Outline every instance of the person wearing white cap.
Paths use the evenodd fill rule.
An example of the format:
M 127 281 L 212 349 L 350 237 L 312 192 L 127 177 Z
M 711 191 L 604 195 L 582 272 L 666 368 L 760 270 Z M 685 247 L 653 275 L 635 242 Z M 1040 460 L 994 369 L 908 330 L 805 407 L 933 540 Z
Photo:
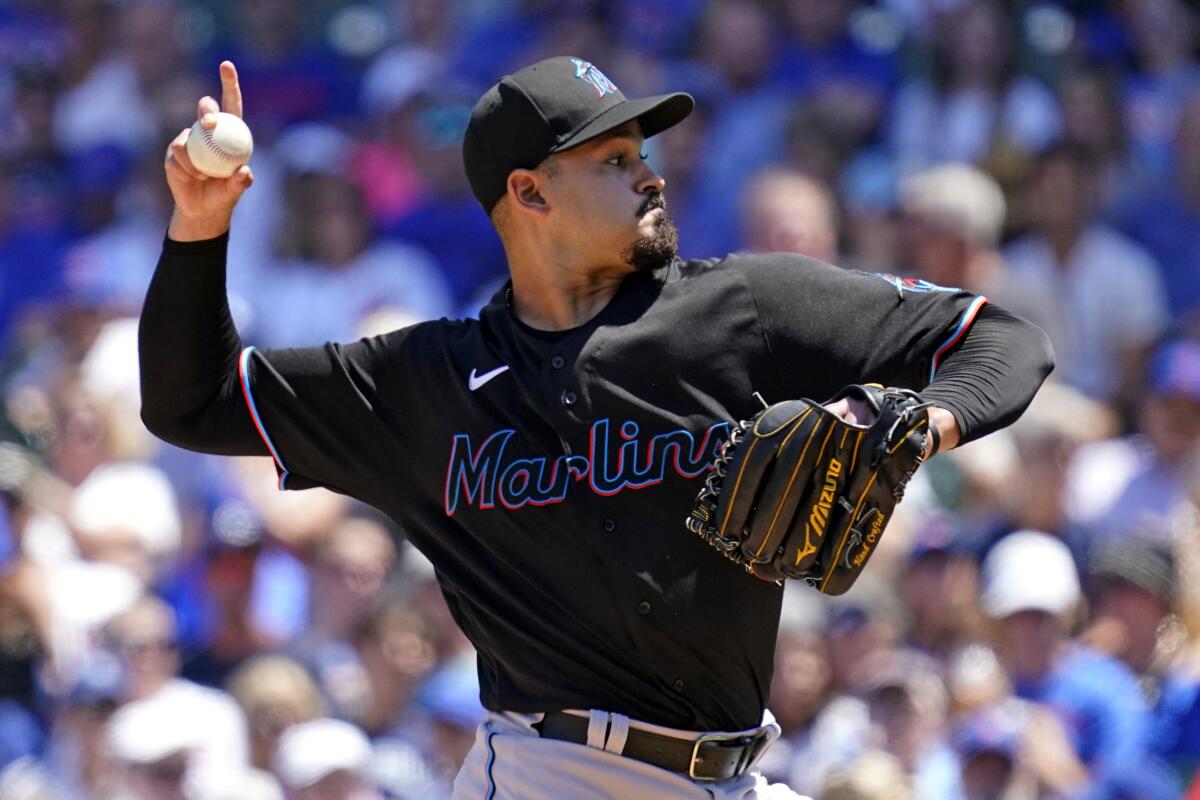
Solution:
M 382 796 L 365 776 L 371 757 L 371 746 L 365 734 L 352 724 L 336 719 L 322 718 L 293 725 L 282 734 L 274 759 L 273 770 L 293 800 L 381 800 Z
M 179 709 L 160 703 L 136 701 L 124 706 L 114 714 L 105 730 L 105 747 L 118 768 L 118 800 L 186 800 L 184 782 L 193 763 L 199 743 L 194 731 L 179 723 Z
M 190 770 L 184 781 L 184 790 L 187 800 L 285 800 L 282 789 L 276 778 L 268 772 L 253 768 L 238 768 Z
M 1039 531 L 1022 530 L 1004 537 L 990 551 L 983 562 L 981 604 L 985 614 L 997 623 L 997 649 L 1009 673 L 1016 696 L 1044 705 L 1059 717 L 1078 756 L 1087 769 L 1091 784 L 1079 789 L 1087 797 L 1171 797 L 1170 790 L 1160 791 L 1145 779 L 1145 767 L 1149 760 L 1150 715 L 1135 676 L 1122 663 L 1069 639 L 1075 610 L 1082 598 L 1078 573 L 1069 550 L 1061 540 Z
M 1039 531 L 1023 530 L 1005 537 L 990 551 L 983 564 L 983 587 L 981 603 L 986 614 L 992 618 L 1003 619 L 1023 611 L 1039 611 L 1060 618 L 1065 624 L 1081 598 L 1078 574 L 1070 551 L 1061 540 Z
M 963 163 L 947 163 L 909 175 L 901 180 L 899 188 L 900 208 L 904 223 L 904 259 L 912 268 L 913 274 L 938 285 L 964 287 L 974 291 L 991 293 L 1002 266 L 997 247 L 1002 233 L 1006 207 L 1003 191 L 996 181 L 976 167 Z
M 123 760 L 146 763 L 160 759 L 142 754 L 146 749 L 163 748 L 169 743 L 178 743 L 178 750 L 188 750 L 191 764 L 221 768 L 240 768 L 248 764 L 248 743 L 245 717 L 235 702 L 225 692 L 180 678 L 181 659 L 176 618 L 172 609 L 161 599 L 147 595 L 136 601 L 132 607 L 112 620 L 104 629 L 104 644 L 119 661 L 122 672 L 121 708 L 110 724 L 116 736 L 125 717 L 140 721 L 135 733 L 125 738 L 132 756 Z

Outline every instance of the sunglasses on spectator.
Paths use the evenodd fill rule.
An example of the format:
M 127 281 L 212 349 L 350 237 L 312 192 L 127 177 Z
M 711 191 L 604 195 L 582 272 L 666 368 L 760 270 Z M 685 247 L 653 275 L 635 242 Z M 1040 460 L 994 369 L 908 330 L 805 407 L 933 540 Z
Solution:
M 153 638 L 149 639 L 117 642 L 116 649 L 126 656 L 135 656 L 153 652 L 157 653 L 172 652 L 177 648 L 174 640 L 169 638 Z

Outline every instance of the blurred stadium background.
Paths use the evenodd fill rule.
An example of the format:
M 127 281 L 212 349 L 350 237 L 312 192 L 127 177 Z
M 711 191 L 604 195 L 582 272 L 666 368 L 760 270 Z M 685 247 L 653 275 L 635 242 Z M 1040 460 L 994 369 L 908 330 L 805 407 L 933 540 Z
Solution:
M 1170 798 L 1200 794 L 1200 248 L 1200 15 L 1182 0 L 879 0 L 478 0 L 343 1 L 0 0 L 0 797 L 4 800 L 171 797 L 191 800 L 444 797 L 481 716 L 471 648 L 455 630 L 430 570 L 389 521 L 332 493 L 277 493 L 269 461 L 210 459 L 153 442 L 138 422 L 135 320 L 171 211 L 161 165 L 166 142 L 194 120 L 197 97 L 219 93 L 216 64 L 231 57 L 241 72 L 257 180 L 234 216 L 229 291 L 243 338 L 261 345 L 311 345 L 479 308 L 504 280 L 503 251 L 463 180 L 458 144 L 475 97 L 505 71 L 550 54 L 577 54 L 597 63 L 630 96 L 683 88 L 700 103 L 690 121 L 647 143 L 689 258 L 742 249 L 794 250 L 847 266 L 974 289 L 1043 325 L 1059 352 L 1054 379 L 1015 428 L 937 459 L 921 472 L 866 579 L 837 603 L 789 587 L 771 704 L 786 733 L 763 763 L 767 774 L 817 798 Z

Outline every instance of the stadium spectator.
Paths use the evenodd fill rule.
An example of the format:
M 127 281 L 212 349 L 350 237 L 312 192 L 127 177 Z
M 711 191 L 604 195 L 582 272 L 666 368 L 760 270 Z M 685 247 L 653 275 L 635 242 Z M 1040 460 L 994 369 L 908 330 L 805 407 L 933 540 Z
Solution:
M 823 605 L 814 599 L 794 591 L 787 591 L 785 598 L 775 659 L 775 669 L 769 705 L 784 733 L 763 756 L 760 767 L 772 782 L 794 783 L 793 772 L 802 772 L 804 781 L 819 786 L 821 778 L 833 765 L 840 765 L 844 758 L 832 741 L 823 740 L 816 724 L 832 699 L 832 676 L 822 629 L 825 612 Z
M 791 252 L 809 256 L 830 263 L 837 261 L 838 222 L 835 202 L 829 190 L 817 181 L 794 171 L 772 169 L 759 174 L 746 185 L 742 203 L 742 226 L 745 249 L 761 252 Z
M 365 716 L 370 702 L 368 680 L 354 646 L 356 629 L 362 624 L 378 599 L 385 579 L 396 558 L 395 547 L 386 527 L 374 517 L 350 516 L 337 522 L 319 544 L 311 564 L 308 617 L 304 631 L 292 640 L 287 651 L 311 671 L 337 716 L 359 720 Z
M 1071 548 L 1077 563 L 1085 563 L 1089 532 L 1072 514 L 1070 477 L 1071 465 L 1081 447 L 1113 437 L 1118 427 L 1117 418 L 1111 409 L 1062 383 L 1052 382 L 1036 398 L 1022 418 L 1008 430 L 1013 448 L 1014 465 L 1005 470 L 997 514 L 990 520 L 981 520 L 975 535 L 980 550 L 984 551 L 1005 534 L 1024 529 L 1040 530 L 1060 538 Z
M 870 750 L 861 754 L 845 767 L 832 774 L 825 782 L 817 796 L 821 800 L 908 800 L 913 796 L 910 778 L 899 760 L 895 756 L 880 750 Z
M 959 798 L 962 792 L 959 762 L 945 737 L 948 708 L 948 698 L 936 661 L 915 651 L 899 649 L 891 652 L 881 652 L 859 664 L 856 681 L 858 690 L 865 696 L 878 740 L 884 750 L 898 758 L 906 774 L 911 775 L 913 796 L 934 800 Z
M 1098 67 L 1073 66 L 1065 71 L 1059 91 L 1062 108 L 1062 143 L 1083 151 L 1095 166 L 1096 209 L 1105 217 L 1124 208 L 1137 193 L 1145 190 L 1148 177 L 1135 173 L 1127 151 L 1127 137 L 1115 75 Z
M 1166 537 L 1171 530 L 1167 521 L 1185 498 L 1186 475 L 1190 458 L 1200 441 L 1200 343 L 1188 339 L 1164 342 L 1152 355 L 1147 372 L 1147 390 L 1138 415 L 1139 433 L 1116 439 L 1101 440 L 1080 448 L 1073 459 L 1068 473 L 1067 510 L 1073 524 L 1082 528 L 1088 542 L 1141 531 L 1153 536 Z
M 107 735 L 120 762 L 137 767 L 132 771 L 141 777 L 158 778 L 165 784 L 181 783 L 189 768 L 234 768 L 248 765 L 246 720 L 236 703 L 223 692 L 198 685 L 178 677 L 180 664 L 174 619 L 169 607 L 159 599 L 147 595 L 109 623 L 105 630 L 105 646 L 119 658 L 123 675 L 119 709 L 107 725 Z M 161 766 L 161 774 L 143 775 L 146 770 L 156 771 Z
M 272 766 L 282 733 L 292 726 L 323 716 L 324 704 L 317 686 L 303 666 L 287 657 L 266 655 L 248 659 L 230 678 L 226 688 L 240 707 L 247 721 L 250 761 L 253 767 L 266 770 Z
M 916 540 L 900 573 L 897 593 L 909 615 L 906 643 L 917 650 L 946 661 L 955 650 L 981 639 L 981 620 L 977 600 L 979 588 L 978 567 L 973 554 L 952 528 L 951 520 L 931 514 L 921 521 Z
M 351 724 L 336 719 L 320 718 L 291 726 L 283 732 L 273 762 L 273 770 L 293 800 L 382 800 L 382 796 L 369 780 L 367 774 L 370 758 L 370 745 L 364 734 Z
M 359 621 L 353 633 L 357 655 L 365 675 L 368 687 L 368 698 L 357 722 L 371 737 L 386 734 L 411 736 L 420 725 L 414 701 L 422 681 L 438 665 L 432 635 L 428 622 L 396 599 L 382 600 Z
M 1175 768 L 1178 779 L 1184 782 L 1200 758 L 1200 739 L 1196 739 L 1200 685 L 1190 653 L 1181 647 L 1186 640 L 1174 613 L 1178 605 L 1177 572 L 1172 548 L 1163 542 L 1132 536 L 1105 542 L 1093 556 L 1089 564 L 1093 613 L 1083 639 L 1118 658 L 1137 674 L 1155 706 L 1153 752 Z M 1153 763 L 1146 768 L 1165 769 L 1165 765 Z
M 727 251 L 737 246 L 737 207 L 745 182 L 755 173 L 781 158 L 786 142 L 786 123 L 792 111 L 792 97 L 789 88 L 771 80 L 779 54 L 780 34 L 773 26 L 769 11 L 760 4 L 746 0 L 720 0 L 706 5 L 694 40 L 699 63 L 716 77 L 717 93 L 709 113 L 708 155 L 698 166 L 696 202 L 704 209 L 705 224 L 710 230 L 710 241 Z
M 962 287 L 988 295 L 1000 275 L 1001 263 L 997 248 L 1001 235 L 1005 212 L 1005 201 L 1000 188 L 992 178 L 975 168 L 964 164 L 946 164 L 905 177 L 900 186 L 900 206 L 904 228 L 902 253 L 897 254 L 899 263 L 912 271 L 915 277 L 942 287 Z
M 1032 231 L 1003 250 L 1006 270 L 993 293 L 994 300 L 1033 321 L 1047 332 L 1055 348 L 1057 378 L 1100 400 L 1129 403 L 1147 352 L 1168 324 L 1165 298 L 1158 268 L 1148 253 L 1094 216 L 1098 174 L 1096 163 L 1081 149 L 1063 144 L 1041 154 L 1030 185 L 1029 215 Z
M 1194 268 L 1200 261 L 1200 91 L 1193 91 L 1181 108 L 1181 117 L 1174 140 L 1174 158 L 1171 176 L 1127 207 L 1123 226 L 1129 234 L 1144 244 L 1156 256 L 1165 286 L 1168 305 L 1175 320 L 1188 331 L 1200 331 L 1200 272 Z
M 1042 82 L 1017 70 L 1017 55 L 1011 21 L 1004 5 L 994 0 L 972 0 L 952 5 L 935 20 L 934 70 L 930 77 L 907 80 L 897 92 L 889 134 L 890 148 L 903 174 L 946 162 L 985 164 L 1011 150 L 1018 155 L 1035 153 L 1052 141 L 1061 128 L 1060 112 L 1056 98 Z
M 285 186 L 285 204 L 280 259 L 257 277 L 261 285 L 272 287 L 268 293 L 246 291 L 246 295 L 270 300 L 270 305 L 256 309 L 257 328 L 263 345 L 313 345 L 352 338 L 361 319 L 383 307 L 403 308 L 421 319 L 441 316 L 451 309 L 447 282 L 427 253 L 414 246 L 374 239 L 360 188 L 342 174 L 349 157 L 349 139 L 331 127 L 309 127 L 288 131 L 278 149 L 289 151 L 289 171 Z
M 1138 170 L 1158 179 L 1168 178 L 1172 170 L 1171 148 L 1185 99 L 1200 86 L 1200 69 L 1195 62 L 1194 53 L 1197 34 L 1195 10 L 1179 0 L 1147 0 L 1121 4 L 1120 10 L 1133 50 L 1136 67 L 1126 75 L 1122 95 L 1122 103 L 1129 139 L 1130 154 Z
M 1079 578 L 1068 548 L 1060 541 L 1041 532 L 1021 531 L 1005 537 L 991 550 L 983 564 L 982 608 L 997 625 L 997 648 L 1018 697 L 1046 706 L 1058 715 L 1078 759 L 1087 767 L 1085 783 L 1072 790 L 1107 797 L 1129 791 L 1151 792 L 1154 797 L 1170 797 L 1169 788 L 1151 783 L 1144 768 L 1149 758 L 1151 742 L 1151 716 L 1134 674 L 1120 662 L 1068 638 L 1070 623 L 1081 599 Z
M 505 262 L 502 244 L 485 216 L 477 213 L 477 203 L 471 194 L 462 169 L 461 141 L 473 106 L 474 94 L 463 87 L 442 85 L 437 92 L 423 91 L 403 107 L 400 123 L 422 189 L 406 212 L 385 223 L 383 230 L 388 237 L 418 245 L 438 263 L 455 307 L 467 302 L 478 287 L 503 280 Z
M 285 0 L 263 0 L 255 3 L 233 5 L 233 23 L 222 27 L 214 38 L 212 51 L 233 59 L 240 65 L 240 82 L 248 96 L 260 98 L 254 114 L 255 135 L 260 141 L 269 142 L 292 124 L 349 115 L 356 111 L 357 94 L 354 90 L 355 73 L 329 45 L 326 37 L 314 36 L 306 24 L 306 17 Z

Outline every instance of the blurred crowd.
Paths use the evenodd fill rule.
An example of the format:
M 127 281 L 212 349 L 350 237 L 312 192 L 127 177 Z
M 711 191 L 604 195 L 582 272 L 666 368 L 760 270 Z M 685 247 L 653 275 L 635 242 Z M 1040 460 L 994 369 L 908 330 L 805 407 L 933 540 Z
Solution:
M 161 169 L 166 143 L 194 121 L 197 98 L 219 92 L 216 63 L 235 60 L 255 141 L 255 184 L 237 208 L 230 246 L 230 306 L 247 343 L 298 346 L 348 339 L 429 318 L 474 314 L 505 279 L 503 249 L 465 184 L 458 145 L 475 98 L 501 74 L 544 56 L 569 53 L 595 61 L 630 97 L 682 88 L 699 101 L 691 119 L 646 143 L 689 258 L 743 249 L 796 251 L 846 266 L 980 292 L 1042 326 L 1055 342 L 1058 369 L 1015 427 L 936 459 L 921 470 L 866 577 L 836 602 L 789 585 L 770 704 L 785 734 L 762 762 L 765 773 L 819 799 L 1200 798 L 1200 310 L 1200 13 L 1184 0 L 608 0 L 321 0 L 0 0 L 0 679 L 0 796 L 3 800 L 443 798 L 482 717 L 472 649 L 455 627 L 431 569 L 390 520 L 331 492 L 278 493 L 269 460 L 205 458 L 152 441 L 139 422 L 135 320 L 172 208 Z

